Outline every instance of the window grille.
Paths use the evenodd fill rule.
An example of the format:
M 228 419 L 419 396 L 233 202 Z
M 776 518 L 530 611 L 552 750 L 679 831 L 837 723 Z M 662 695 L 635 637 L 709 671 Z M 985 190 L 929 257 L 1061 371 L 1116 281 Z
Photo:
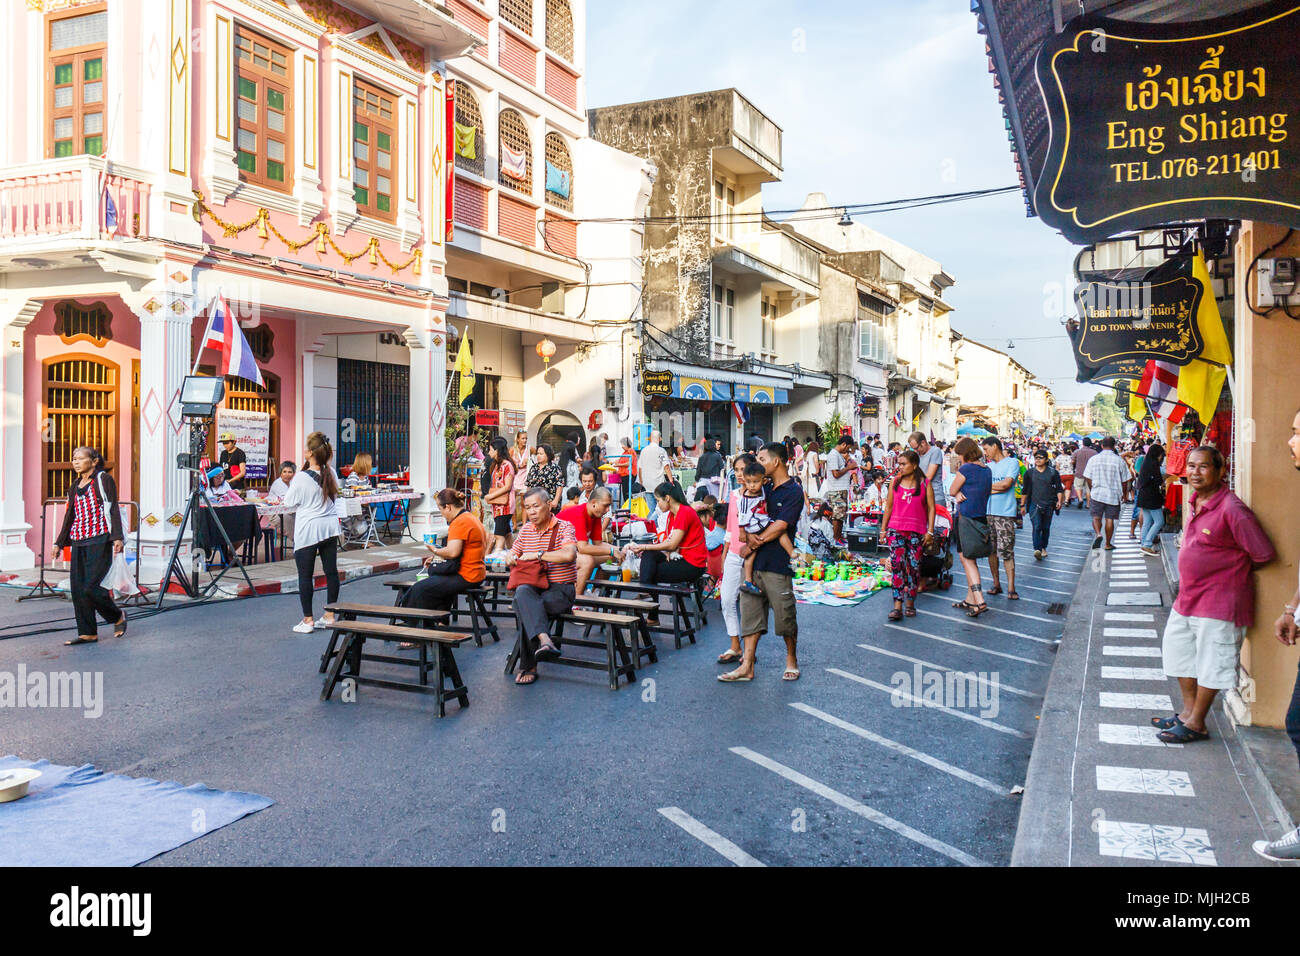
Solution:
M 560 133 L 550 132 L 545 139 L 546 162 L 558 170 L 568 174 L 569 195 L 566 197 L 550 190 L 549 185 L 546 194 L 547 203 L 568 211 L 573 211 L 573 192 L 574 188 L 572 162 L 568 148 Z
M 569 4 L 564 0 L 547 0 L 546 11 L 546 46 L 551 50 L 570 62 L 573 62 L 573 20 Z
M 519 113 L 511 109 L 501 111 L 499 118 L 499 140 L 501 148 L 499 159 L 498 182 L 526 194 L 531 194 L 533 173 L 531 149 L 528 128 Z M 523 155 L 525 164 L 525 174 L 523 178 L 517 178 L 506 173 L 505 151 L 507 148 Z

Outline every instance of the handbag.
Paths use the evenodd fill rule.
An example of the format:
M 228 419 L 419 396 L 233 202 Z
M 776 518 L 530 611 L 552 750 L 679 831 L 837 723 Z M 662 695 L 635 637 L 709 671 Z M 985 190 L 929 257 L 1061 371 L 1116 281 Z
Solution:
M 992 553 L 991 540 L 987 523 L 959 514 L 958 521 L 958 533 L 961 554 L 965 557 L 975 559 L 983 558 L 988 556 Z
M 545 563 L 539 559 L 517 562 L 510 572 L 507 584 L 508 590 L 513 590 L 522 585 L 528 585 L 542 592 L 549 588 L 549 580 L 545 567 Z M 549 545 L 547 551 L 554 550 L 558 528 L 558 522 L 552 531 Z

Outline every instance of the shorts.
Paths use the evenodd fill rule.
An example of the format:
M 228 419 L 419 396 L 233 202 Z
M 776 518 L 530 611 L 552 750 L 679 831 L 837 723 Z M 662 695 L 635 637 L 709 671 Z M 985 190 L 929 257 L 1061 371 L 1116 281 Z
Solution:
M 740 635 L 762 635 L 767 631 L 768 607 L 773 611 L 773 630 L 780 637 L 797 637 L 796 608 L 792 575 L 769 571 L 755 570 L 752 575 L 753 581 L 761 590 L 763 594 L 756 595 L 740 591 Z
M 1199 686 L 1210 689 L 1225 690 L 1236 686 L 1238 652 L 1245 629 L 1229 622 L 1203 617 L 1186 617 L 1172 609 L 1164 632 L 1162 644 L 1163 667 L 1166 674 L 1172 677 L 1195 678 Z
M 493 520 L 493 535 L 504 537 L 511 535 L 511 517 L 507 515 L 495 516 Z
M 992 555 L 1004 561 L 1014 560 L 1015 528 L 1015 517 L 1007 516 L 988 515 L 987 520 L 991 541 Z
M 832 491 L 825 494 L 825 501 L 832 506 L 833 511 L 832 520 L 841 521 L 845 518 L 848 508 L 848 491 Z
M 1090 497 L 1089 502 L 1089 514 L 1095 518 L 1102 518 L 1110 520 L 1116 520 L 1119 518 L 1120 504 L 1105 504 L 1094 498 Z

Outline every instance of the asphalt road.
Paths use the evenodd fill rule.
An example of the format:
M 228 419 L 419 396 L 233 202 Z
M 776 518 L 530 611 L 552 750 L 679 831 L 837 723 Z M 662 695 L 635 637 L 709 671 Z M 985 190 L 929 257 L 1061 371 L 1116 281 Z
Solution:
M 1027 524 L 1017 543 L 1020 602 L 990 597 L 994 610 L 971 622 L 950 606 L 962 589 L 918 598 L 918 616 L 890 626 L 888 590 L 853 608 L 799 605 L 801 680 L 782 682 L 783 645 L 772 635 L 762 640 L 753 684 L 719 685 L 715 657 L 727 645 L 716 603 L 698 644 L 678 650 L 659 635 L 660 661 L 638 670 L 638 683 L 611 693 L 601 672 L 543 666 L 537 685 L 517 688 L 502 672 L 507 642 L 456 652 L 472 705 L 438 721 L 431 697 L 362 687 L 357 703 L 321 702 L 317 668 L 326 635 L 296 636 L 297 596 L 277 596 L 177 610 L 134 624 L 127 638 L 92 647 L 62 648 L 63 634 L 0 639 L 0 669 L 103 670 L 106 702 L 100 719 L 67 710 L 0 711 L 0 753 L 267 795 L 275 805 L 153 860 L 154 865 L 438 864 L 807 865 L 1005 865 L 1010 858 L 1020 804 L 1010 789 L 1023 782 L 1041 699 L 1064 618 L 1048 612 L 1049 604 L 1069 602 L 1091 538 L 1085 514 L 1070 510 L 1056 520 L 1053 551 L 1046 563 L 1032 560 Z M 977 673 L 986 699 L 946 699 L 949 709 L 897 706 L 896 675 L 914 679 L 917 669 Z M 2 595 L 0 625 L 70 617 L 70 606 L 55 599 L 15 606 Z M 344 586 L 344 600 L 391 603 L 391 593 L 379 577 Z

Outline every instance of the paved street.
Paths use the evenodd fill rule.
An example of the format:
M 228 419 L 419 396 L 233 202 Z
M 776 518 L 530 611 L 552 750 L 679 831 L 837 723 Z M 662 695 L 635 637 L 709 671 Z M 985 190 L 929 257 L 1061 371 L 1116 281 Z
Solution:
M 456 654 L 473 704 L 438 721 L 430 698 L 362 687 L 356 704 L 319 701 L 318 660 L 326 637 L 292 635 L 296 597 L 274 596 L 174 611 L 134 624 L 126 640 L 64 650 L 60 634 L 0 640 L 0 668 L 103 669 L 106 707 L 98 720 L 60 709 L 6 714 L 2 750 L 28 758 L 264 794 L 276 805 L 158 858 L 153 864 L 314 864 L 349 863 L 799 865 L 1006 865 L 1010 860 L 1021 800 L 1008 792 L 1024 781 L 1039 710 L 1064 618 L 1048 607 L 1069 602 L 1090 541 L 1085 514 L 1069 510 L 1057 520 L 1050 559 L 1033 561 L 1027 529 L 1017 543 L 1019 603 L 992 596 L 993 611 L 972 622 L 950 606 L 962 591 L 921 596 L 917 617 L 889 625 L 887 590 L 854 609 L 800 605 L 802 680 L 781 682 L 782 644 L 770 636 L 760 644 L 757 679 L 750 685 L 719 685 L 714 657 L 726 646 L 715 602 L 699 645 L 677 651 L 659 636 L 660 661 L 638 672 L 639 685 L 610 692 L 598 673 L 544 667 L 537 685 L 518 689 L 501 672 L 508 645 L 465 646 Z M 895 674 L 913 677 L 915 670 L 972 673 L 1000 689 L 994 700 L 973 698 L 948 709 L 894 706 Z M 47 601 L 12 608 L 6 595 L 3 621 L 70 616 L 69 605 Z M 344 599 L 389 603 L 392 595 L 379 576 L 344 586 Z

